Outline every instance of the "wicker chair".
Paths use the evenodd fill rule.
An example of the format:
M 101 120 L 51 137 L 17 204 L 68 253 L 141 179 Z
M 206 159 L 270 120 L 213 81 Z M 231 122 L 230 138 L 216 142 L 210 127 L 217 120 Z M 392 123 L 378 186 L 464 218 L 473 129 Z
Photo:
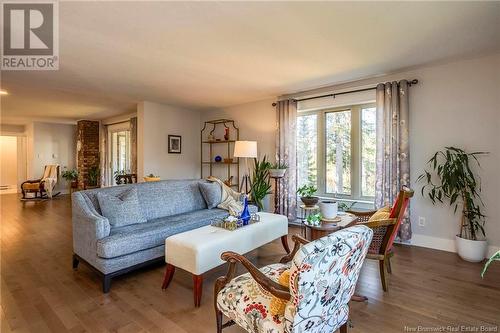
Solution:
M 410 188 L 403 188 L 399 193 L 397 198 L 390 212 L 389 218 L 382 220 L 378 220 L 367 222 L 376 211 L 362 212 L 348 211 L 358 217 L 357 223 L 361 223 L 373 229 L 374 232 L 371 244 L 368 251 L 367 258 L 377 260 L 379 261 L 379 267 L 382 286 L 384 291 L 388 291 L 388 286 L 386 278 L 385 269 L 388 273 L 392 273 L 390 259 L 393 255 L 392 246 L 410 199 L 414 193 Z

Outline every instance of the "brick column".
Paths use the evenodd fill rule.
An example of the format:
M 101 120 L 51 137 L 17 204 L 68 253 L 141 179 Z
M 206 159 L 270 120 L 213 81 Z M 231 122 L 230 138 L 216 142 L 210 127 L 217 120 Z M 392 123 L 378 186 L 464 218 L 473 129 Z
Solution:
M 77 169 L 79 177 L 78 181 L 81 185 L 84 182 L 88 183 L 88 172 L 91 167 L 95 167 L 99 168 L 100 162 L 100 152 L 99 135 L 100 123 L 97 121 L 82 120 L 77 122 Z M 100 186 L 100 177 L 98 177 L 98 186 Z

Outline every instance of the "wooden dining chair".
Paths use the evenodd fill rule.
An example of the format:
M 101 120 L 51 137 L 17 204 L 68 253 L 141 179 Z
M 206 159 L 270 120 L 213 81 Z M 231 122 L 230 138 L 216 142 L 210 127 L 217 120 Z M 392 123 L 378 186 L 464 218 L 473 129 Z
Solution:
M 394 254 L 392 249 L 394 241 L 403 218 L 410 199 L 414 193 L 411 189 L 404 187 L 399 193 L 397 198 L 393 206 L 390 211 L 388 218 L 378 219 L 370 221 L 370 219 L 377 211 L 360 212 L 354 211 L 347 211 L 357 216 L 357 222 L 365 225 L 373 229 L 374 233 L 373 238 L 368 251 L 367 258 L 379 261 L 379 269 L 382 286 L 384 291 L 388 291 L 388 286 L 385 272 L 392 273 L 390 259 Z

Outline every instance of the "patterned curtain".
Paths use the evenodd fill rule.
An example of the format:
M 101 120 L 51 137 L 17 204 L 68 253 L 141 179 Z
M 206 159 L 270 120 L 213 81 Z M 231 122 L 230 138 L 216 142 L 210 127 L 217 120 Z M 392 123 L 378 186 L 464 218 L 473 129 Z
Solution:
M 296 220 L 296 208 L 297 204 L 296 185 L 297 174 L 296 165 L 296 131 L 297 109 L 297 103 L 293 100 L 283 100 L 276 103 L 277 121 L 276 148 L 276 161 L 282 163 L 286 163 L 288 167 L 284 178 L 281 179 L 279 187 L 279 213 L 287 216 L 290 221 Z
M 410 187 L 410 167 L 409 144 L 409 111 L 408 90 L 409 84 L 405 79 L 399 82 L 380 83 L 377 87 L 376 101 L 377 105 L 377 121 L 376 178 L 375 207 L 378 208 L 388 205 L 392 206 L 402 186 L 406 186 Z M 411 225 L 409 219 L 409 205 L 398 232 L 398 236 L 403 242 L 412 238 Z
M 133 117 L 131 118 L 130 119 L 130 137 L 131 153 L 130 157 L 131 161 L 130 167 L 131 173 L 136 174 L 137 174 L 137 117 Z

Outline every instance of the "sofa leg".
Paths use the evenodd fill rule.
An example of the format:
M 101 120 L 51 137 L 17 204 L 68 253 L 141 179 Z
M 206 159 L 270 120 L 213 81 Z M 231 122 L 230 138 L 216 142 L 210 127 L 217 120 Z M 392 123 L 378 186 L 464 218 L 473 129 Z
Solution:
M 102 283 L 103 293 L 109 293 L 111 286 L 111 276 L 109 275 L 104 275 L 103 278 Z
M 79 264 L 79 260 L 76 254 L 73 254 L 72 262 L 72 266 L 75 271 L 77 269 Z
M 341 326 L 339 330 L 340 332 L 341 333 L 347 333 L 348 329 L 348 322 L 345 323 Z

